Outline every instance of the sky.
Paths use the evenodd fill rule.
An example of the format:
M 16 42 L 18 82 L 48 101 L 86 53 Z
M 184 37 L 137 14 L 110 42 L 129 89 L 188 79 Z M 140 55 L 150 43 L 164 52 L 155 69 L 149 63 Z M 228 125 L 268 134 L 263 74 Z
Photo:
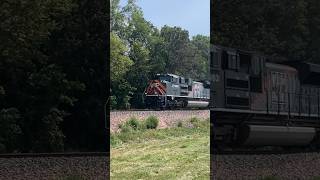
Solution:
M 198 34 L 209 36 L 210 32 L 210 0 L 137 0 L 137 4 L 142 10 L 144 14 L 144 18 L 149 21 L 155 26 L 159 29 L 165 25 L 174 26 L 178 26 L 184 29 L 189 31 L 189 36 L 191 37 Z M 120 0 L 120 5 L 123 6 L 127 3 L 127 0 Z

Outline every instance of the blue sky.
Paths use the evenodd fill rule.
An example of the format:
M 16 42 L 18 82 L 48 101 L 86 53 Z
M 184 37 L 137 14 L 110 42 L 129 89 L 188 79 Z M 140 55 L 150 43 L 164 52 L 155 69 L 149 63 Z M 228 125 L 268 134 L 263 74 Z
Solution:
M 174 26 L 178 26 L 189 31 L 189 36 L 191 37 L 197 34 L 205 35 L 209 36 L 210 32 L 210 0 L 137 0 L 137 4 L 142 10 L 144 14 L 144 18 L 149 21 L 154 25 L 159 28 L 163 27 L 165 25 Z M 121 0 L 120 5 L 122 6 L 126 4 L 128 0 Z

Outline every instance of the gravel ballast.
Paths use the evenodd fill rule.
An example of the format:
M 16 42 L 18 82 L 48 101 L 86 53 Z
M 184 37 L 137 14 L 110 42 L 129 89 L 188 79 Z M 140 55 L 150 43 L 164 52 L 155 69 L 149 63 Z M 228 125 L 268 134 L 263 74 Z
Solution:
M 166 128 L 175 125 L 180 121 L 186 121 L 193 117 L 196 117 L 200 119 L 206 119 L 210 117 L 210 111 L 208 110 L 175 110 L 173 111 L 167 110 L 165 111 L 111 111 L 110 114 L 110 126 L 111 132 L 117 132 L 119 128 L 118 129 L 119 124 L 123 123 L 131 117 L 135 117 L 139 119 L 140 120 L 142 120 L 152 115 L 157 117 L 159 120 L 159 124 L 158 128 Z
M 286 180 L 301 180 L 305 179 L 307 180 L 311 180 L 316 177 L 320 178 L 320 153 L 301 153 L 297 154 L 291 154 L 263 155 L 211 155 L 212 167 L 212 174 L 215 180 L 234 180 L 243 179 L 248 180 L 252 179 L 253 180 L 262 179 L 268 177 L 273 177 L 277 179 Z
M 79 179 L 85 179 L 104 180 L 108 179 L 108 168 L 109 164 L 108 157 L 45 157 L 37 158 L 33 157 L 31 158 L 0 158 L 0 179 L 3 180 L 58 180 L 71 179 L 72 176 L 74 180 L 77 177 L 82 177 Z

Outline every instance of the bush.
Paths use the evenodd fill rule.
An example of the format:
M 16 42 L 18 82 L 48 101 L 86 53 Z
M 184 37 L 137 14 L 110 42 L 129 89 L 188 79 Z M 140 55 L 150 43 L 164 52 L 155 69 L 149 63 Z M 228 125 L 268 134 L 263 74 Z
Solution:
M 117 100 L 116 96 L 110 96 L 110 108 L 113 109 L 117 108 L 117 104 L 118 106 L 117 101 Z
M 140 127 L 140 123 L 138 119 L 136 117 L 132 117 L 125 123 L 133 129 L 136 130 Z
M 183 127 L 183 124 L 180 120 L 177 125 L 177 127 Z
M 121 130 L 121 132 L 129 132 L 137 130 L 139 130 L 143 129 L 143 126 L 136 117 L 132 117 L 124 123 L 119 125 L 119 127 Z
M 193 127 L 197 128 L 201 127 L 201 123 L 200 119 L 199 119 L 196 117 L 192 117 L 190 120 L 190 121 L 193 126 Z
M 121 143 L 121 141 L 116 135 L 112 134 L 110 136 L 110 144 L 111 146 L 115 146 Z
M 149 116 L 145 121 L 145 127 L 148 129 L 156 129 L 158 125 L 159 121 L 157 117 L 153 116 Z

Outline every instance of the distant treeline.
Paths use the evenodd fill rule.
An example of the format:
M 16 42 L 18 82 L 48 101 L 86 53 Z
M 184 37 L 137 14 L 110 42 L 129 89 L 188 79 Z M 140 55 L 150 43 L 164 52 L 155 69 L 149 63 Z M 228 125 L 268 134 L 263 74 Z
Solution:
M 299 60 L 305 60 L 320 63 L 320 0 L 230 0 L 211 0 L 211 31 L 212 43 L 232 47 L 258 51 L 275 58 L 273 60 L 277 61 L 290 60 L 288 61 Z
M 48 152 L 70 150 L 77 151 L 81 150 L 86 151 L 103 150 L 104 146 L 103 142 L 106 137 L 104 126 L 104 105 L 106 98 L 106 63 L 108 28 L 107 29 L 108 11 L 106 3 L 102 1 L 80 0 L 9 0 L 0 1 L 0 117 L 0 153 L 19 152 Z
M 122 108 L 143 107 L 142 94 L 149 80 L 157 73 L 172 73 L 188 77 L 199 80 L 208 80 L 208 74 L 209 44 L 210 40 L 208 36 L 197 35 L 189 39 L 189 32 L 179 27 L 173 27 L 165 26 L 160 29 L 156 28 L 152 23 L 144 19 L 142 9 L 136 5 L 135 0 L 128 0 L 128 3 L 123 7 L 119 7 L 119 0 L 111 0 L 111 32 L 110 37 L 111 57 L 110 61 L 111 69 L 111 108 L 122 109 Z

